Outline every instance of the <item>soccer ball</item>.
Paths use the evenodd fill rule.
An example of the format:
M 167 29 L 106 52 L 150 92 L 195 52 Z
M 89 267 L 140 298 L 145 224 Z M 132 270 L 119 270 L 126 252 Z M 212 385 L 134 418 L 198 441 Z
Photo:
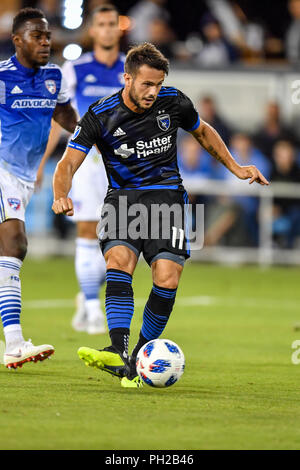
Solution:
M 170 340 L 166 339 L 156 339 L 148 342 L 140 349 L 137 356 L 136 365 L 137 372 L 143 381 L 150 386 L 162 388 L 171 386 L 178 381 L 184 372 L 185 362 L 184 354 L 177 344 Z

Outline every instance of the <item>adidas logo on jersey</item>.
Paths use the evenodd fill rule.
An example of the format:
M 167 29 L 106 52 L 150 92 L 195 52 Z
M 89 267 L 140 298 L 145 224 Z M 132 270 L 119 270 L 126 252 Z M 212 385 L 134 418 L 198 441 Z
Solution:
M 11 94 L 16 94 L 23 93 L 23 90 L 21 89 L 16 85 L 11 91 Z
M 118 128 L 117 128 L 115 132 L 114 131 L 113 136 L 117 137 L 118 136 L 126 135 L 126 134 L 120 127 Z

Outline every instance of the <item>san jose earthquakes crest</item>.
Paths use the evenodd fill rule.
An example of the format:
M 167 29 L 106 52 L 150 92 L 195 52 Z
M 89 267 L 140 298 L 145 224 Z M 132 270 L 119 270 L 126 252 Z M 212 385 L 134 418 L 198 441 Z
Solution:
M 171 123 L 169 114 L 165 114 L 157 116 L 157 120 L 159 128 L 163 131 L 167 131 L 169 128 Z
M 56 82 L 53 80 L 45 80 L 45 85 L 47 89 L 51 94 L 55 94 L 56 90 Z

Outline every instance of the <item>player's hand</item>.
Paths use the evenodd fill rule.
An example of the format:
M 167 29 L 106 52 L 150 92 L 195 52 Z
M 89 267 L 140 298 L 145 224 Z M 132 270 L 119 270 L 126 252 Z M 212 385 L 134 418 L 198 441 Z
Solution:
M 52 206 L 52 210 L 53 210 L 55 214 L 64 214 L 68 216 L 73 216 L 74 212 L 73 203 L 71 199 L 67 197 L 61 197 L 53 202 Z
M 237 177 L 244 180 L 249 179 L 250 179 L 249 184 L 251 184 L 254 182 L 256 182 L 261 185 L 269 185 L 268 181 L 257 168 L 253 165 L 248 165 L 250 166 L 240 166 L 236 174 Z

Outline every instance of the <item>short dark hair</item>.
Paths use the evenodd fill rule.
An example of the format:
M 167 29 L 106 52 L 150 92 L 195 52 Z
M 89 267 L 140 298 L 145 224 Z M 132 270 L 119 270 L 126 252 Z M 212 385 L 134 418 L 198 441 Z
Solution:
M 112 11 L 116 13 L 117 17 L 119 16 L 119 12 L 116 6 L 112 4 L 108 3 L 101 5 L 92 10 L 91 15 L 91 19 L 93 19 L 96 14 L 99 13 L 103 13 Z
M 36 8 L 26 7 L 28 8 L 21 9 L 18 13 L 13 19 L 12 34 L 16 34 L 17 32 L 24 23 L 29 20 L 37 18 L 44 19 L 46 19 L 45 15 L 42 10 Z
M 169 61 L 153 44 L 149 43 L 144 43 L 137 46 L 133 46 L 128 52 L 126 58 L 124 68 L 126 73 L 133 75 L 135 75 L 140 67 L 143 65 L 147 65 L 150 67 L 164 71 L 168 76 L 169 68 Z

